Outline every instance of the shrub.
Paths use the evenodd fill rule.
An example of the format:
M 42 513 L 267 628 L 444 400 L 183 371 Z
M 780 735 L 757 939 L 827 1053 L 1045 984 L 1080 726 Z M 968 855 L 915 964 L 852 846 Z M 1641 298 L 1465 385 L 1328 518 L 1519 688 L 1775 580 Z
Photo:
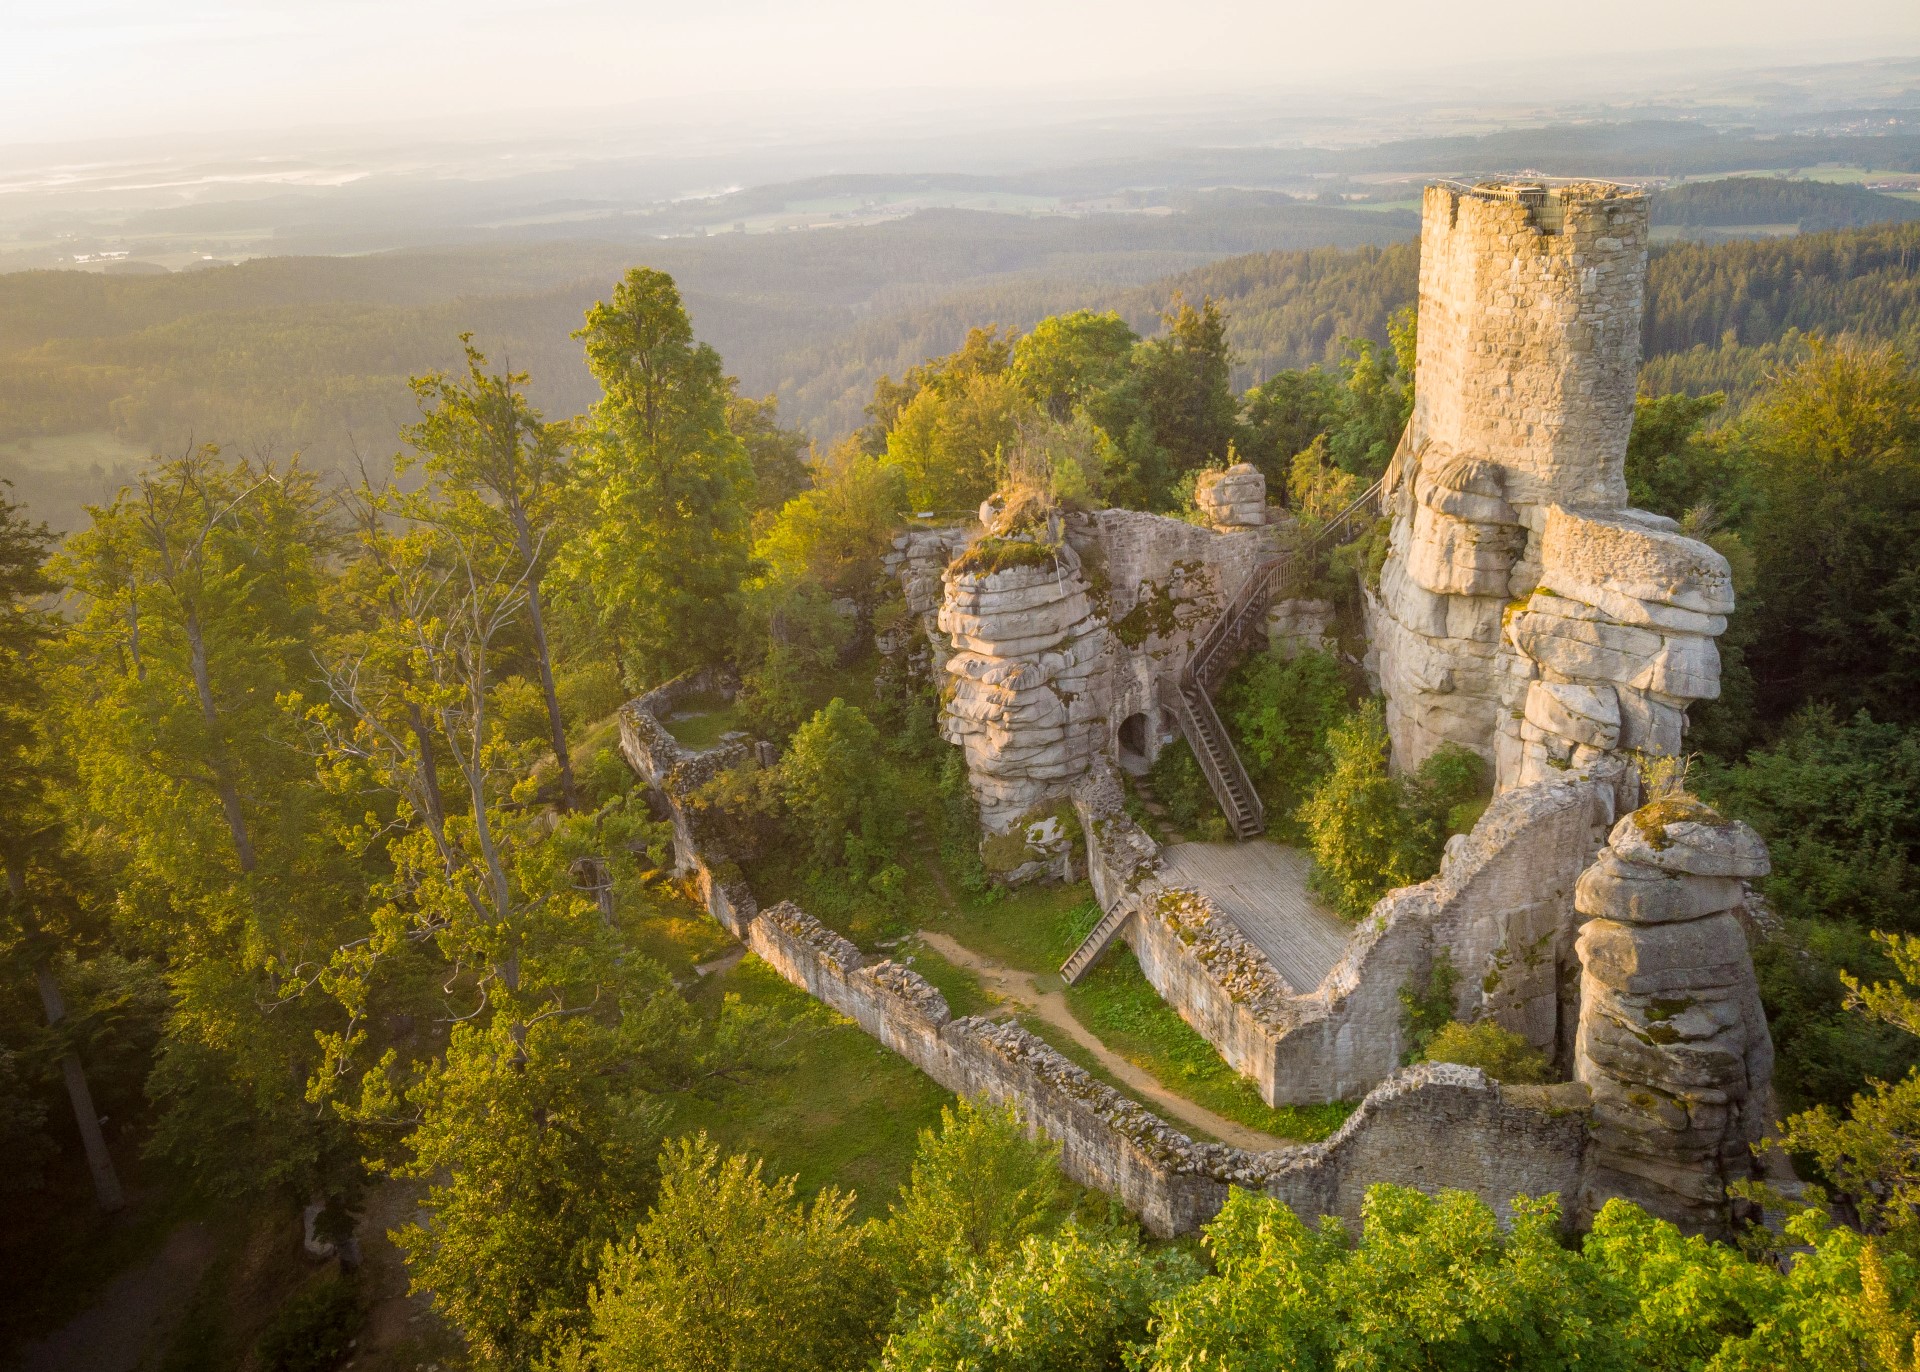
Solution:
M 1209 820 L 1225 822 L 1198 763 L 1184 739 L 1177 739 L 1163 748 L 1148 773 L 1148 779 L 1155 795 L 1166 808 L 1172 825 L 1191 836 L 1199 836 Z
M 1371 700 L 1328 733 L 1330 769 L 1297 812 L 1315 859 L 1312 884 L 1346 919 L 1359 920 L 1384 893 L 1430 875 L 1438 851 L 1429 827 L 1409 803 L 1408 786 L 1388 773 L 1388 740 L 1380 702 Z
M 1399 995 L 1403 1010 L 1403 1024 L 1409 1048 L 1406 1061 L 1411 1062 L 1421 1060 L 1429 1044 L 1438 1032 L 1453 1020 L 1454 992 L 1460 978 L 1448 951 L 1442 947 L 1433 959 L 1424 988 L 1418 988 L 1411 982 L 1401 988 Z
M 971 788 L 963 749 L 950 746 L 941 761 L 938 784 L 941 821 L 941 857 L 965 890 L 977 894 L 989 888 L 989 878 L 979 853 L 981 833 L 977 807 Z
M 815 860 L 827 866 L 847 869 L 857 880 L 879 875 L 903 828 L 897 783 L 882 754 L 879 732 L 858 707 L 836 697 L 795 733 L 780 769 L 782 793 L 798 831 L 811 838 Z
M 1486 762 L 1479 754 L 1451 741 L 1442 745 L 1419 766 L 1408 788 L 1408 801 L 1418 820 L 1427 827 L 1429 841 L 1439 846 L 1451 834 L 1468 831 L 1484 808 L 1490 781 Z
M 365 1314 L 356 1285 L 344 1277 L 334 1276 L 317 1281 L 294 1295 L 269 1321 L 258 1342 L 255 1356 L 262 1372 L 330 1372 L 344 1362 Z
M 1481 1020 L 1470 1024 L 1451 1020 L 1433 1034 L 1425 1047 L 1425 1061 L 1453 1063 L 1478 1068 L 1497 1081 L 1512 1084 L 1535 1084 L 1551 1080 L 1551 1066 L 1546 1056 L 1523 1036 L 1507 1029 L 1492 1020 Z
M 1308 650 L 1289 660 L 1268 652 L 1251 658 L 1234 673 L 1221 692 L 1222 712 L 1235 737 L 1243 759 L 1269 813 L 1272 827 L 1280 837 L 1298 836 L 1297 808 L 1330 765 L 1326 736 L 1349 713 L 1348 692 L 1341 666 L 1330 653 Z
M 777 849 L 790 838 L 782 804 L 783 781 L 779 769 L 767 769 L 745 764 L 719 773 L 686 797 L 685 805 L 689 816 L 708 848 L 710 857 L 748 864 Z

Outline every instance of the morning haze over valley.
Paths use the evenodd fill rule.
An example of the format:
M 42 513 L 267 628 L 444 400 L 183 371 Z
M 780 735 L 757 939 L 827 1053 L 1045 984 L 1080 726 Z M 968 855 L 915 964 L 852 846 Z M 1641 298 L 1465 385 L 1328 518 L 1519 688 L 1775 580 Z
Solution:
M 313 6 L 86 1 L 9 17 L 0 56 L 0 857 L 0 1364 L 40 1372 L 843 1372 L 1541 1368 L 1914 1370 L 1920 1349 L 1920 17 L 1886 1 L 1613 6 L 1004 3 L 963 7 L 406 0 Z

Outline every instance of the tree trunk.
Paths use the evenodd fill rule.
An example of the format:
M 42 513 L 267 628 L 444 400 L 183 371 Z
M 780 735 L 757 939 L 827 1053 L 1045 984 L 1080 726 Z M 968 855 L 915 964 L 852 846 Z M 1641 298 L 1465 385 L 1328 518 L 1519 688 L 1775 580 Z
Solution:
M 252 872 L 256 864 L 256 858 L 247 829 L 239 795 L 224 748 L 218 737 L 219 716 L 211 689 L 204 637 L 195 612 L 189 609 L 184 624 L 190 651 L 190 662 L 202 715 L 210 731 L 216 784 L 223 812 L 234 846 L 240 871 L 244 874 Z
M 76 1050 L 69 1048 L 61 1060 L 64 1078 L 89 1165 L 100 1209 L 111 1214 L 125 1205 L 124 1195 L 102 1132 L 83 1066 Z M 43 958 L 35 965 L 35 976 L 49 1026 L 57 1026 L 65 1016 L 65 1007 L 49 962 Z
M 438 837 L 444 828 L 446 811 L 438 777 L 432 737 L 423 714 L 418 704 L 410 700 L 407 705 L 409 723 L 419 751 L 424 801 L 428 812 L 426 817 Z
M 551 737 L 560 777 L 562 807 L 570 811 L 576 805 L 575 783 L 551 662 L 539 588 L 537 582 L 529 587 L 528 605 L 530 626 L 534 640 L 541 684 L 548 713 Z

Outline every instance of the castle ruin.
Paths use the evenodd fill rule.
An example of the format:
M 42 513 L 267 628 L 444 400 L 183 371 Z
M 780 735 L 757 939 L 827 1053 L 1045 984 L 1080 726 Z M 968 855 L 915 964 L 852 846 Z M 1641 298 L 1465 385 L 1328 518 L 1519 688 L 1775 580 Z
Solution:
M 1430 186 L 1424 202 L 1415 409 L 1382 481 L 1316 535 L 1323 545 L 1387 524 L 1378 588 L 1362 588 L 1367 664 L 1383 694 L 1395 767 L 1410 769 L 1448 742 L 1488 760 L 1495 794 L 1471 832 L 1454 837 L 1434 878 L 1389 893 L 1354 927 L 1297 899 L 1271 910 L 1219 872 L 1280 849 L 1265 843 L 1160 845 L 1127 815 L 1120 777 L 1184 735 L 1239 841 L 1261 833 L 1261 807 L 1209 697 L 1248 648 L 1324 636 L 1328 607 L 1293 598 L 1314 553 L 1249 466 L 1206 475 L 1195 494 L 1204 524 L 1126 510 L 1018 516 L 989 502 L 979 527 L 908 530 L 890 559 L 940 689 L 942 734 L 963 750 L 991 861 L 1004 880 L 1086 873 L 1103 917 L 1061 972 L 1074 981 L 1118 938 L 1127 941 L 1151 985 L 1273 1104 L 1366 1099 L 1329 1144 L 1256 1155 L 1190 1143 L 1016 1035 L 948 1019 L 937 991 L 892 961 L 874 965 L 791 906 L 759 913 L 743 883 L 718 876 L 674 796 L 720 761 L 684 755 L 639 701 L 626 718 L 627 753 L 675 807 L 677 845 L 715 914 L 789 976 L 950 1085 L 1022 1102 L 1035 1126 L 1063 1139 L 1068 1173 L 1124 1194 L 1163 1233 L 1200 1223 L 1230 1185 L 1251 1185 L 1320 1213 L 1345 1213 L 1368 1181 L 1470 1186 L 1503 1208 L 1513 1190 L 1550 1186 L 1579 1217 L 1619 1194 L 1701 1233 L 1726 1231 L 1733 1183 L 1759 1174 L 1755 1147 L 1773 1126 L 1772 1051 L 1749 952 L 1765 911 L 1751 884 L 1769 869 L 1759 836 L 1684 797 L 1642 794 L 1647 762 L 1682 751 L 1688 703 L 1718 694 L 1717 638 L 1734 603 L 1728 562 L 1666 518 L 1627 508 L 1624 461 L 1633 415 L 1649 229 L 1645 195 L 1613 184 Z M 1497 1020 L 1549 1055 L 1565 1084 L 1503 1090 L 1470 1068 L 1402 1067 L 1409 1051 L 1402 992 L 1425 987 L 1443 959 L 1455 970 L 1454 1017 Z

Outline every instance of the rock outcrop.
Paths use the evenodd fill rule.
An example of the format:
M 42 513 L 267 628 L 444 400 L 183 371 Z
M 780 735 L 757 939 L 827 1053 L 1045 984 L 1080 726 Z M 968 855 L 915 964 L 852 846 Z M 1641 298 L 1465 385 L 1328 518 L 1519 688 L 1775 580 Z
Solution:
M 1195 504 L 1212 527 L 1227 530 L 1261 527 L 1267 522 L 1265 477 L 1253 465 L 1242 462 L 1225 469 L 1202 472 L 1196 481 Z
M 1090 600 L 1078 557 L 1070 547 L 987 539 L 947 569 L 937 624 L 952 652 L 945 662 L 946 682 L 942 728 L 947 740 L 963 747 L 983 826 L 990 835 L 1007 834 L 1023 823 L 1040 823 L 1038 811 L 1059 797 L 1109 743 L 1104 675 L 1110 671 L 1111 634 Z
M 1065 815 L 1068 790 L 1097 757 L 1116 755 L 1122 724 L 1133 721 L 1133 746 L 1151 758 L 1168 735 L 1159 693 L 1232 592 L 1271 551 L 1274 531 L 1263 524 L 1217 531 L 1158 515 L 1116 509 L 1062 518 L 1054 513 L 1026 532 L 1010 530 L 1008 513 L 989 501 L 990 532 L 959 552 L 948 530 L 921 531 L 897 541 L 893 565 L 913 614 L 928 602 L 932 569 L 939 565 L 940 593 L 932 624 L 933 659 L 943 687 L 942 734 L 963 748 L 996 873 L 1039 872 L 1061 842 L 1047 817 Z M 1236 518 L 1258 502 L 1264 521 L 1264 481 L 1252 471 L 1258 492 L 1233 471 L 1224 474 Z M 993 840 L 1019 832 L 1032 850 L 1020 855 Z
M 1554 189 L 1518 184 L 1429 189 L 1423 226 L 1418 389 L 1413 417 L 1394 464 L 1392 546 L 1369 612 L 1397 765 L 1410 769 L 1445 742 L 1471 747 L 1492 761 L 1500 791 L 1573 775 L 1621 777 L 1627 754 L 1672 755 L 1681 750 L 1688 703 L 1718 695 L 1719 661 L 1714 643 L 1733 604 L 1728 564 L 1713 548 L 1681 535 L 1673 521 L 1626 507 L 1625 446 L 1631 428 L 1648 233 L 1646 197 L 1615 186 L 1579 185 Z
M 1728 1217 L 1727 1184 L 1757 1175 L 1753 1149 L 1773 1124 L 1772 1048 L 1742 919 L 1745 882 L 1769 872 L 1767 848 L 1752 828 L 1722 819 L 1705 805 L 1683 798 L 1660 800 L 1618 820 L 1597 860 L 1576 883 L 1575 909 L 1587 918 L 1576 945 L 1582 973 L 1574 1074 L 1592 1090 L 1595 1132 L 1588 1209 L 1605 1196 L 1621 1195 L 1693 1231 L 1723 1233 Z
M 1496 777 L 1503 787 L 1531 784 L 1571 770 L 1583 772 L 1616 752 L 1669 756 L 1680 753 L 1690 701 L 1718 696 L 1720 663 L 1715 640 L 1733 606 L 1729 565 L 1712 547 L 1678 534 L 1672 522 L 1634 509 L 1594 515 L 1555 507 L 1547 512 L 1540 585 L 1508 620 L 1505 645 L 1514 656 L 1502 676 L 1505 705 L 1496 751 Z

